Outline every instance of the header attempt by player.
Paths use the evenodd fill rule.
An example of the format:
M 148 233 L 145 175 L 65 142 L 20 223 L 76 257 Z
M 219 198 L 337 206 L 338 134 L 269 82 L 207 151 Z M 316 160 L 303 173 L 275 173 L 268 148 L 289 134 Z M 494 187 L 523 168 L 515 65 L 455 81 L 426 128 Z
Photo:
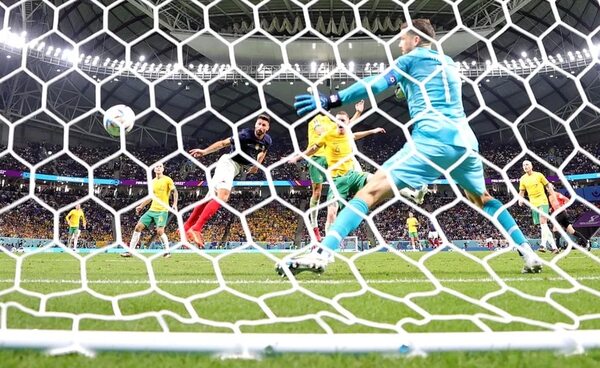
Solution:
M 246 169 L 249 174 L 258 173 L 258 167 L 254 165 L 243 156 L 235 153 L 234 138 L 230 137 L 214 143 L 205 149 L 193 149 L 189 151 L 192 156 L 198 158 L 212 153 L 227 147 L 231 147 L 230 153 L 221 156 L 217 163 L 214 175 L 210 186 L 220 200 L 224 202 L 228 202 L 233 185 L 234 178 L 240 174 Z M 239 131 L 238 136 L 241 151 L 250 156 L 256 156 L 256 160 L 260 165 L 264 160 L 268 150 L 272 144 L 272 139 L 268 133 L 270 126 L 270 117 L 262 113 L 257 118 L 254 129 L 245 128 Z M 200 248 L 205 247 L 202 232 L 205 223 L 216 214 L 221 205 L 218 200 L 212 199 L 196 206 L 184 226 L 188 241 L 193 242 Z
M 420 156 L 416 154 L 408 143 L 398 152 L 386 161 L 364 188 L 360 190 L 345 209 L 341 211 L 321 245 L 330 249 L 337 249 L 340 242 L 362 222 L 362 214 L 366 215 L 372 207 L 393 194 L 392 184 L 399 188 L 411 187 L 416 188 L 432 182 L 440 176 L 440 172 L 430 165 L 421 155 L 445 170 L 465 157 L 450 173 L 451 178 L 465 190 L 467 198 L 492 217 L 496 217 L 503 228 L 509 234 L 524 260 L 523 273 L 541 272 L 542 264 L 540 258 L 533 252 L 527 240 L 508 211 L 502 208 L 502 203 L 490 195 L 485 188 L 482 162 L 478 154 L 478 142 L 468 123 L 462 104 L 461 82 L 459 69 L 452 59 L 431 49 L 431 43 L 435 36 L 434 28 L 428 19 L 414 19 L 409 26 L 403 23 L 399 44 L 402 54 L 396 61 L 393 69 L 383 74 L 368 77 L 330 96 L 319 95 L 320 106 L 327 110 L 354 102 L 367 97 L 367 87 L 375 94 L 379 94 L 391 87 L 398 86 L 406 97 L 411 118 L 413 122 L 412 139 Z M 327 257 L 317 257 L 310 253 L 287 264 L 292 272 L 307 270 L 323 271 L 327 265 Z M 312 95 L 297 95 L 294 106 L 300 117 L 317 109 L 317 102 Z M 392 178 L 393 183 L 388 182 L 388 175 Z

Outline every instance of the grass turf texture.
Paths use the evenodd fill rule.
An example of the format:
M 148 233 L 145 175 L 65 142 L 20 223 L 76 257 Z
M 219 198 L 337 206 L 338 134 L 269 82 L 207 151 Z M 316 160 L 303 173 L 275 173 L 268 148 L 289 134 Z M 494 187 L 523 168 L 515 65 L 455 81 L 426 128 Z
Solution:
M 222 361 L 217 358 L 196 354 L 117 353 L 102 353 L 93 358 L 75 355 L 49 357 L 37 351 L 10 351 L 0 351 L 0 360 L 4 367 L 58 367 L 62 368 L 95 367 L 110 367 L 114 368 L 145 367 L 177 368 L 188 367 L 232 367 L 251 368 L 284 367 L 295 368 L 318 367 L 322 368 L 335 367 L 351 368 L 356 367 L 394 367 L 417 368 L 444 367 L 479 368 L 514 368 L 521 367 L 534 368 L 538 367 L 549 368 L 595 368 L 600 364 L 600 350 L 593 350 L 583 355 L 571 356 L 557 355 L 551 352 L 529 352 L 445 353 L 433 354 L 426 357 L 394 357 L 371 354 L 365 355 L 294 355 L 290 354 L 267 357 L 260 360 L 228 360 Z
M 302 290 L 294 290 L 291 281 L 276 276 L 273 262 L 261 254 L 234 254 L 221 256 L 218 266 L 225 282 L 222 286 L 217 280 L 215 266 L 211 261 L 193 254 L 175 254 L 169 259 L 153 258 L 150 267 L 140 258 L 124 259 L 116 255 L 98 254 L 81 262 L 70 254 L 31 254 L 22 258 L 20 289 L 13 289 L 17 262 L 6 254 L 0 257 L 0 306 L 7 311 L 7 328 L 32 329 L 73 329 L 73 314 L 88 313 L 79 324 L 79 330 L 162 331 L 157 318 L 144 313 L 161 312 L 170 331 L 203 332 L 231 332 L 235 325 L 245 332 L 325 333 L 316 319 L 318 315 L 332 331 L 339 333 L 393 333 L 394 325 L 410 332 L 458 332 L 481 331 L 481 322 L 494 331 L 524 331 L 543 330 L 554 324 L 581 329 L 600 329 L 600 320 L 591 315 L 600 313 L 600 298 L 586 290 L 572 291 L 573 284 L 547 267 L 540 275 L 520 275 L 522 263 L 516 253 L 498 254 L 487 263 L 513 289 L 498 293 L 502 285 L 493 281 L 482 265 L 458 252 L 435 253 L 404 253 L 406 257 L 423 265 L 441 283 L 438 289 L 421 269 L 405 259 L 390 253 L 344 254 L 350 256 L 361 255 L 354 263 L 371 289 L 359 294 L 361 287 L 347 263 L 339 259 L 321 276 L 303 272 L 297 278 Z M 544 254 L 583 285 L 600 291 L 600 265 L 581 252 L 573 251 L 562 258 Z M 427 359 L 450 365 L 462 364 L 462 360 L 507 363 L 497 356 L 520 360 L 529 354 L 511 352 L 483 354 L 437 354 Z M 209 358 L 196 355 L 140 354 L 149 359 L 165 359 L 165 364 Z M 309 365 L 346 364 L 347 356 L 306 356 Z M 6 359 L 38 359 L 41 355 L 19 351 L 5 351 Z M 266 359 L 262 364 L 291 364 L 288 355 Z M 138 356 L 124 353 L 102 353 L 97 361 L 122 356 Z M 289 292 L 264 299 L 263 309 L 254 298 L 281 291 Z M 523 298 L 519 293 L 550 299 L 553 304 Z M 153 271 L 159 291 L 151 289 L 148 272 Z M 269 321 L 268 312 L 287 319 L 284 323 Z M 548 359 L 548 366 L 554 366 L 553 354 L 540 353 L 540 359 Z M 31 312 L 59 313 L 59 317 L 35 316 Z M 115 305 L 129 321 L 122 321 L 115 317 Z M 87 274 L 87 291 L 81 281 L 82 266 Z M 480 259 L 492 253 L 474 252 L 470 255 Z M 357 361 L 384 358 L 361 355 Z M 590 316 L 580 321 L 571 317 L 566 309 L 579 317 Z M 335 302 L 327 303 L 341 293 L 347 293 Z M 478 321 L 469 320 L 477 312 L 480 317 Z M 56 358 L 55 363 L 70 359 L 85 358 Z M 590 357 L 577 359 L 599 359 L 595 352 Z M 196 316 L 213 323 L 199 323 Z M 316 300 L 309 295 L 318 295 L 326 300 Z M 410 362 L 421 367 L 418 359 Z M 504 312 L 510 313 L 514 318 L 507 318 Z M 118 302 L 110 303 L 117 296 Z

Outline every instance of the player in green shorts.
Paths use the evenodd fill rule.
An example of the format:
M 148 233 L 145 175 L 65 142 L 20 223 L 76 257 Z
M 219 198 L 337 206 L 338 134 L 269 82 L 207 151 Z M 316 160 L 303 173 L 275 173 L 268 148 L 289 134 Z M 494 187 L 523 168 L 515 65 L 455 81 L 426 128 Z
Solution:
M 130 249 L 135 249 L 140 239 L 142 231 L 154 223 L 156 228 L 156 231 L 165 251 L 163 255 L 166 258 L 170 257 L 169 248 L 169 240 L 164 230 L 167 222 L 169 212 L 165 206 L 169 204 L 169 199 L 172 193 L 173 197 L 172 208 L 177 212 L 178 194 L 172 179 L 164 174 L 164 167 L 161 162 L 154 167 L 155 178 L 151 182 L 153 197 L 145 200 L 136 208 L 136 214 L 140 214 L 146 205 L 152 202 L 150 209 L 143 214 L 136 225 L 129 246 Z M 131 257 L 131 252 L 126 252 L 121 254 L 122 257 Z

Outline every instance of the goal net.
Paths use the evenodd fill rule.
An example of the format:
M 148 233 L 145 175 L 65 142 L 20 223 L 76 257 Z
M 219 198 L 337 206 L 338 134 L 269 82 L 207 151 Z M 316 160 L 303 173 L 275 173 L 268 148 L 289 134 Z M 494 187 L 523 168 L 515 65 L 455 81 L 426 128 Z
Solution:
M 600 273 L 596 233 L 600 227 L 599 142 L 598 3 L 586 1 L 496 0 L 326 1 L 306 0 L 40 1 L 0 2 L 0 346 L 8 348 L 49 349 L 55 353 L 115 350 L 190 351 L 244 355 L 274 352 L 419 353 L 456 351 L 553 349 L 572 353 L 600 346 Z M 353 152 L 365 172 L 374 173 L 406 143 L 411 157 L 421 157 L 410 134 L 417 124 L 410 116 L 403 89 L 376 94 L 373 77 L 394 70 L 424 92 L 433 76 L 416 79 L 397 68 L 401 24 L 429 17 L 437 33 L 431 47 L 459 64 L 465 114 L 478 139 L 489 193 L 503 202 L 536 251 L 540 246 L 543 274 L 520 274 L 523 264 L 511 238 L 515 229 L 502 229 L 500 216 L 491 216 L 469 201 L 450 176 L 456 165 L 442 169 L 423 200 L 394 189 L 392 198 L 375 205 L 360 227 L 343 239 L 343 248 L 320 274 L 309 272 L 276 274 L 276 267 L 318 245 L 316 228 L 324 232 L 326 206 L 337 199 L 349 208 L 341 187 L 333 187 L 334 199 L 325 200 L 325 193 L 311 206 L 313 191 L 307 166 L 287 162 L 306 148 L 311 114 L 299 118 L 293 106 L 296 94 L 331 95 L 359 82 L 370 86 L 365 111 L 347 127 L 355 134 Z M 545 216 L 546 205 L 521 196 L 520 180 L 526 159 L 568 198 L 566 213 L 577 234 L 562 225 L 561 210 Z M 122 103 L 136 112 L 135 127 L 115 139 L 102 126 L 104 111 Z M 262 149 L 259 143 L 248 144 L 240 132 L 248 127 L 251 135 L 260 114 L 269 115 L 272 142 L 262 163 L 251 152 Z M 158 198 L 153 183 L 158 163 L 172 180 L 179 197 Z M 198 207 L 201 233 L 204 249 L 191 242 L 186 225 Z M 232 191 L 214 191 L 224 165 L 236 175 Z M 315 156 L 301 156 L 333 186 L 336 170 L 319 166 Z M 422 245 L 423 252 L 404 252 L 408 239 Z M 554 253 L 550 242 L 562 236 L 566 249 Z M 164 206 L 167 217 L 152 212 L 150 200 Z M 333 120 L 341 109 L 323 110 L 318 112 Z M 533 225 L 532 218 L 548 218 L 548 227 Z M 86 220 L 71 213 L 80 204 Z M 483 240 L 500 239 L 491 251 Z M 194 153 L 218 143 L 214 151 Z M 343 106 L 351 117 L 356 106 Z M 356 132 L 373 132 L 359 140 Z M 411 211 L 417 223 L 407 223 Z M 423 104 L 431 106 L 427 92 Z

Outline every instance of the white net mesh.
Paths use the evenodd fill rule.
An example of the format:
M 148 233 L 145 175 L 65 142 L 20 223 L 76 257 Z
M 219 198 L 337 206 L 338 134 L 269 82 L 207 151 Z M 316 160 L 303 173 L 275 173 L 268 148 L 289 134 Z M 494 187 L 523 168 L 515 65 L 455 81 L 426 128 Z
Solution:
M 498 223 L 471 204 L 453 182 L 439 182 L 448 195 L 435 194 L 421 207 L 399 194 L 373 211 L 360 229 L 343 243 L 357 254 L 335 255 L 336 261 L 320 279 L 305 274 L 280 280 L 273 268 L 290 250 L 317 242 L 308 225 L 307 191 L 282 192 L 280 182 L 294 183 L 300 178 L 288 176 L 287 155 L 301 151 L 308 119 L 282 118 L 296 93 L 349 84 L 363 77 L 389 71 L 397 54 L 398 37 L 379 37 L 378 32 L 396 32 L 401 22 L 434 5 L 452 13 L 453 23 L 435 42 L 437 49 L 451 56 L 461 42 L 480 45 L 486 58 L 464 63 L 461 72 L 470 120 L 493 120 L 495 136 L 513 135 L 519 150 L 501 159 L 481 153 L 487 170 L 502 179 L 487 183 L 495 189 L 506 185 L 506 205 L 517 210 L 518 189 L 509 184 L 525 157 L 554 174 L 573 202 L 597 217 L 600 213 L 588 195 L 576 190 L 575 177 L 563 174 L 573 162 L 587 162 L 598 178 L 598 153 L 583 148 L 576 134 L 597 123 L 598 110 L 592 93 L 597 55 L 592 32 L 586 33 L 564 20 L 557 2 L 546 3 L 555 19 L 545 30 L 525 30 L 511 18 L 530 1 L 474 1 L 486 14 L 474 11 L 467 1 L 416 1 L 393 3 L 404 17 L 372 21 L 363 13 L 377 4 L 340 0 L 329 25 L 308 13 L 321 2 L 289 1 L 288 6 L 301 11 L 294 22 L 266 22 L 269 1 L 89 2 L 66 1 L 58 5 L 42 1 L 23 1 L 0 5 L 4 19 L 0 46 L 8 60 L 2 78 L 2 133 L 7 143 L 0 170 L 6 180 L 18 174 L 16 196 L 5 194 L 0 211 L 2 265 L 0 324 L 6 346 L 52 347 L 59 349 L 157 349 L 248 352 L 273 347 L 282 351 L 383 351 L 465 349 L 582 347 L 598 343 L 598 258 L 596 252 L 584 252 L 574 241 L 562 254 L 544 258 L 544 276 L 518 275 L 521 264 L 511 247 L 500 242 L 495 253 L 472 253 L 476 238 L 450 238 L 457 228 L 481 227 L 481 238 L 509 238 L 508 234 L 480 224 L 486 219 Z M 291 144 L 260 166 L 263 181 L 249 179 L 232 192 L 231 198 L 206 226 L 206 250 L 198 249 L 178 236 L 193 207 L 215 197 L 203 184 L 211 181 L 219 153 L 195 161 L 187 150 L 224 138 L 253 123 L 263 111 L 271 116 L 274 145 L 285 141 Z M 176 176 L 182 195 L 178 209 L 170 208 L 166 229 L 173 258 L 161 259 L 166 252 L 150 228 L 131 259 L 118 259 L 139 217 L 133 211 L 144 199 L 153 198 L 150 186 L 154 162 L 165 162 L 167 175 Z M 137 127 L 112 150 L 100 125 L 101 113 L 116 103 L 137 104 Z M 362 123 L 385 121 L 391 141 L 406 138 L 413 123 L 370 92 L 370 108 L 353 128 L 356 132 Z M 420 220 L 419 241 L 427 242 L 427 221 L 443 243 L 428 253 L 409 254 L 402 228 L 409 208 Z M 82 232 L 79 254 L 67 250 L 64 217 L 76 202 L 83 204 L 87 216 L 94 213 L 89 230 Z M 551 136 L 565 135 L 573 149 L 561 161 L 549 159 L 549 148 L 527 147 L 536 130 Z M 35 121 L 44 121 L 49 139 L 63 144 L 34 158 L 22 148 Z M 536 57 L 501 60 L 497 54 L 511 55 L 500 40 L 511 31 L 529 40 Z M 559 28 L 587 47 L 554 56 L 546 52 L 548 36 Z M 577 96 L 558 109 L 538 86 L 558 79 Z M 380 168 L 383 161 L 365 153 L 365 144 L 357 142 L 356 155 L 369 172 Z M 63 21 L 75 9 L 92 22 L 79 30 Z M 498 331 L 542 331 L 557 332 L 537 339 L 494 333 Z M 215 19 L 229 14 L 245 14 L 228 32 Z M 198 344 L 178 332 L 224 333 Z M 28 29 L 28 15 L 46 11 L 48 23 Z M 501 79 L 508 82 L 490 103 L 490 79 Z M 354 64 L 351 50 L 361 48 L 374 61 Z M 315 335 L 299 337 L 298 333 L 323 334 L 354 333 L 332 342 Z M 435 332 L 469 332 L 459 339 L 439 337 Z M 477 16 L 489 20 L 488 29 L 477 28 Z M 240 150 L 239 136 L 233 134 L 237 153 L 256 163 Z M 529 99 L 529 106 L 514 108 L 515 99 Z M 178 99 L 197 108 L 183 111 Z M 76 186 L 87 195 L 69 196 Z M 132 36 L 127 25 L 136 24 L 138 34 Z M 586 329 L 591 333 L 577 336 L 573 331 Z M 33 336 L 22 330 L 45 330 Z M 301 56 L 313 52 L 316 62 Z M 448 178 L 453 167 L 439 172 Z M 151 332 L 171 333 L 168 339 Z M 158 41 L 163 45 L 159 51 L 151 46 Z M 516 218 L 522 227 L 530 219 Z M 83 146 L 94 141 L 91 153 Z M 260 338 L 243 336 L 263 332 Z

